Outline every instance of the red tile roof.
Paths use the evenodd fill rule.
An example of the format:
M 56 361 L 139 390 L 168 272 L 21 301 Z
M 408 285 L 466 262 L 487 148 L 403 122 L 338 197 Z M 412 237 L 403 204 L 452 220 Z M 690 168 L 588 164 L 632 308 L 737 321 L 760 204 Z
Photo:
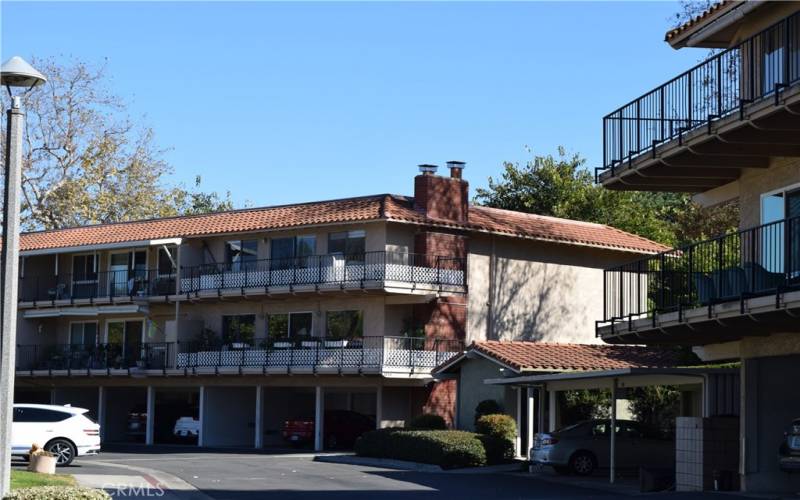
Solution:
M 608 226 L 471 205 L 469 212 L 469 223 L 457 223 L 429 218 L 413 208 L 413 198 L 386 194 L 372 196 L 289 205 L 238 210 L 208 214 L 95 225 L 73 228 L 25 233 L 21 236 L 21 251 L 27 251 L 119 243 L 181 237 L 196 237 L 338 223 L 349 223 L 379 220 L 403 222 L 441 227 L 448 227 L 470 231 L 480 231 L 519 237 L 640 253 L 658 253 L 669 248 L 649 240 Z
M 565 344 L 522 341 L 484 341 L 474 343 L 469 347 L 497 360 L 519 372 L 529 370 L 601 370 L 635 368 L 673 367 L 679 365 L 679 357 L 677 352 L 673 350 L 650 347 L 596 344 Z
M 668 41 L 680 34 L 712 18 L 722 14 L 724 12 L 743 3 L 741 0 L 721 0 L 710 6 L 710 7 L 683 24 L 668 31 L 665 36 L 665 40 Z

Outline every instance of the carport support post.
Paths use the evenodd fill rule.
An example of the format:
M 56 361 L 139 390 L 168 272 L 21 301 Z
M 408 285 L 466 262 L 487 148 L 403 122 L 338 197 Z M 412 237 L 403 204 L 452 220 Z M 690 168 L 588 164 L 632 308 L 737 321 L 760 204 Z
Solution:
M 546 393 L 544 385 L 538 389 L 538 393 L 537 397 L 538 401 L 538 424 L 537 428 L 539 433 L 545 433 L 545 428 L 544 424 L 545 420 L 545 395 Z
M 522 429 L 522 409 L 521 394 L 522 392 L 521 387 L 514 387 L 514 391 L 516 404 L 516 435 L 514 444 L 515 448 L 516 456 L 521 457 L 523 453 L 521 441 Z
M 255 410 L 255 426 L 254 446 L 257 450 L 263 447 L 263 386 L 259 385 L 256 387 Z
M 198 443 L 198 447 L 204 446 L 205 424 L 206 400 L 206 395 L 205 386 L 200 386 L 199 391 L 199 424 Z
M 98 404 L 97 419 L 100 426 L 100 434 L 101 440 L 105 440 L 106 432 L 105 433 L 106 425 L 106 407 L 106 398 L 105 387 L 99 385 L 98 390 Z
M 533 445 L 534 433 L 534 424 L 535 420 L 534 413 L 534 388 L 530 386 L 526 387 L 527 399 L 527 431 L 526 433 L 527 437 L 526 441 L 528 450 L 524 450 L 524 456 L 529 456 L 529 451 Z
M 155 389 L 152 385 L 147 387 L 146 408 L 146 422 L 145 445 L 154 445 L 154 423 L 155 401 Z
M 549 419 L 548 426 L 548 431 L 552 432 L 552 431 L 556 430 L 557 422 L 557 413 L 558 409 L 557 398 L 557 391 L 553 390 L 549 390 L 548 393 L 549 400 L 548 409 L 548 415 Z
M 376 392 L 376 416 L 375 421 L 376 425 L 376 429 L 382 429 L 382 424 L 383 394 L 383 385 L 378 385 Z
M 611 394 L 611 417 L 609 433 L 610 437 L 610 476 L 609 480 L 612 485 L 615 481 L 615 469 L 616 447 L 616 431 L 617 409 L 616 411 L 617 403 L 617 380 L 615 377 L 612 381 Z
M 323 440 L 324 432 L 323 425 L 324 427 L 324 397 L 323 388 L 320 386 L 316 386 L 315 403 L 315 426 L 314 449 L 316 451 L 322 451 L 324 444 Z

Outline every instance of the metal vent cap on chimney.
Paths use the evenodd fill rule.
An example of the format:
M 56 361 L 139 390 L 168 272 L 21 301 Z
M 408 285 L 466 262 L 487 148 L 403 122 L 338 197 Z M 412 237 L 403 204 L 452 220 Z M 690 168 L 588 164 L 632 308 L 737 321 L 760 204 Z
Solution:
M 466 164 L 465 162 L 461 161 L 447 161 L 447 165 L 450 170 L 451 177 L 457 179 L 461 179 L 463 170 Z
M 434 164 L 419 164 L 418 167 L 420 172 L 425 175 L 431 175 L 435 174 L 438 168 L 438 166 Z

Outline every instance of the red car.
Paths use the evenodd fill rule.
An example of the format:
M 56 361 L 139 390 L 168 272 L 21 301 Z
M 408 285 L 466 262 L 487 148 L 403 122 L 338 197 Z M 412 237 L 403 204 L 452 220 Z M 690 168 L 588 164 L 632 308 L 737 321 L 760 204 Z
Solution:
M 354 445 L 357 438 L 367 431 L 375 429 L 375 420 L 371 417 L 356 412 L 343 410 L 333 410 L 325 412 L 323 429 L 324 435 L 324 447 L 328 449 L 343 448 L 350 448 Z M 297 420 L 287 420 L 284 424 L 282 433 L 284 440 L 295 446 L 314 442 L 315 424 L 313 420 L 299 419 Z

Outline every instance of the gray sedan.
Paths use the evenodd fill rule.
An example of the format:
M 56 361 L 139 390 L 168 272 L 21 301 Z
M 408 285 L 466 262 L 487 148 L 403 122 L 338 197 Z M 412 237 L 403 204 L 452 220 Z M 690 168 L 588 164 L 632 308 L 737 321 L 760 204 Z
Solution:
M 552 466 L 556 472 L 564 474 L 573 473 L 580 475 L 589 475 L 599 467 L 608 467 L 610 462 L 610 436 L 608 430 L 611 423 L 607 420 L 588 420 L 548 433 L 537 434 L 530 452 L 531 461 L 535 464 Z M 675 444 L 673 440 L 636 422 L 624 420 L 616 420 L 616 466 L 620 468 L 634 468 L 640 466 L 645 466 L 665 468 L 674 466 L 675 454 Z

